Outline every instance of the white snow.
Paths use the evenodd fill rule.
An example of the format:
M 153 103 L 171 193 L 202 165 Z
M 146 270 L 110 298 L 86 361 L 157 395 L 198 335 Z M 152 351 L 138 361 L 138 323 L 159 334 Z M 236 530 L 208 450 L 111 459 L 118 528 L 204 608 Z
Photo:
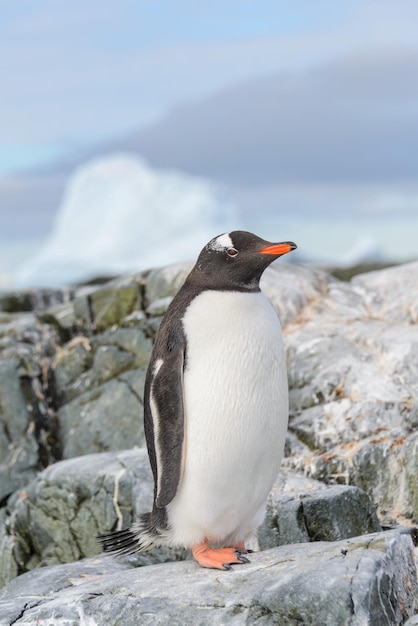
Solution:
M 92 161 L 77 169 L 69 181 L 50 237 L 38 253 L 20 268 L 15 277 L 15 283 L 20 286 L 50 286 L 71 284 L 99 276 L 117 275 L 195 258 L 205 244 L 216 235 L 234 228 L 236 224 L 233 204 L 221 187 L 209 181 L 174 171 L 156 171 L 137 157 L 122 154 L 109 156 Z

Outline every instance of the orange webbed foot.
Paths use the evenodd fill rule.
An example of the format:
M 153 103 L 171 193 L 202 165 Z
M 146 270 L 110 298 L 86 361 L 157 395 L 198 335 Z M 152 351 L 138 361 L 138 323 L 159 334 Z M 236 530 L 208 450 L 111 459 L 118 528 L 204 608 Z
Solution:
M 201 567 L 212 568 L 224 570 L 230 570 L 232 565 L 249 563 L 249 560 L 243 555 L 249 553 L 243 544 L 226 548 L 211 548 L 207 540 L 193 547 L 192 550 L 193 556 Z

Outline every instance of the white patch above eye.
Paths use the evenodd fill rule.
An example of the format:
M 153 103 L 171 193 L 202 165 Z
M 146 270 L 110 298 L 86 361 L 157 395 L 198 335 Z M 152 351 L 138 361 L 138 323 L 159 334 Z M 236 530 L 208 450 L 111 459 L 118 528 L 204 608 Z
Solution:
M 222 251 L 228 248 L 233 247 L 233 243 L 229 234 L 230 233 L 224 233 L 216 238 L 210 242 L 209 246 L 211 250 L 218 251 Z

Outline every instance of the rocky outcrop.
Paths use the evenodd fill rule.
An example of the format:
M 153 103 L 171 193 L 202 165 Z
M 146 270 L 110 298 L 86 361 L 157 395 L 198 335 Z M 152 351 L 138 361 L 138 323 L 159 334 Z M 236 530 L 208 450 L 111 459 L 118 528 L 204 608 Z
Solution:
M 389 524 L 403 520 L 416 520 L 418 515 L 417 489 L 416 485 L 418 441 L 416 430 L 418 410 L 418 264 L 414 263 L 356 277 L 350 285 L 330 280 L 325 294 L 305 307 L 300 318 L 286 327 L 291 403 L 290 438 L 286 466 L 301 470 L 315 478 L 331 482 L 357 485 L 370 494 L 382 520 Z
M 236 567 L 230 572 L 200 569 L 194 561 L 187 560 L 181 563 L 169 563 L 133 569 L 130 563 L 123 564 L 111 557 L 88 559 L 74 564 L 46 568 L 25 574 L 11 582 L 0 594 L 1 624 L 50 624 L 61 625 L 94 624 L 98 626 L 135 626 L 142 624 L 204 625 L 283 624 L 294 626 L 305 624 L 320 626 L 398 626 L 415 612 L 417 587 L 411 536 L 398 530 L 329 543 L 319 542 L 278 547 L 251 555 L 251 564 Z
M 0 313 L 0 503 L 4 505 L 9 495 L 29 482 L 36 474 L 38 470 L 57 458 L 54 435 L 57 427 L 57 423 L 52 404 L 46 393 L 48 374 L 50 367 L 51 357 L 55 354 L 58 338 L 54 330 L 41 323 L 33 313 L 20 313 L 14 314 Z
M 66 563 L 101 553 L 95 536 L 114 528 L 126 528 L 141 514 L 150 510 L 152 503 L 152 477 L 146 450 L 136 448 L 122 452 L 91 454 L 55 463 L 44 470 L 23 490 L 10 499 L 6 509 L 7 521 L 0 535 L 0 570 L 4 583 L 20 571 L 27 571 L 40 566 Z M 259 547 L 265 549 L 285 544 L 324 540 L 332 541 L 381 530 L 379 523 L 369 496 L 358 488 L 347 486 L 327 486 L 317 481 L 289 472 L 281 472 L 269 498 L 265 523 L 259 531 Z M 153 549 L 138 555 L 135 561 L 140 565 L 160 562 L 172 559 L 184 559 L 188 554 L 186 550 Z
M 416 611 L 416 574 L 410 535 L 397 530 L 381 533 L 381 527 L 411 527 L 418 521 L 418 490 L 416 484 L 418 460 L 418 262 L 358 276 L 345 284 L 320 271 L 279 263 L 264 274 L 262 285 L 281 316 L 288 359 L 290 394 L 290 423 L 283 469 L 269 498 L 266 519 L 257 539 L 263 552 L 254 556 L 252 566 L 234 569 L 236 589 L 230 577 L 200 570 L 192 563 L 164 563 L 189 557 L 185 551 L 155 550 L 122 562 L 98 556 L 95 534 L 126 525 L 150 506 L 152 489 L 142 427 L 143 382 L 153 340 L 164 312 L 191 266 L 179 265 L 111 281 L 102 286 L 69 291 L 0 298 L 0 441 L 0 570 L 2 583 L 17 578 L 6 586 L 2 602 L 16 600 L 11 608 L 16 623 L 31 623 L 29 619 L 51 619 L 60 602 L 66 603 L 61 623 L 78 623 L 72 615 L 88 615 L 99 625 L 104 605 L 117 607 L 132 587 L 132 614 L 144 615 L 142 623 L 154 623 L 158 606 L 172 607 L 178 623 L 187 623 L 179 607 L 187 601 L 181 594 L 157 595 L 143 567 L 131 573 L 130 566 L 145 565 L 150 577 L 173 576 L 187 587 L 189 578 L 195 581 L 193 610 L 211 623 L 275 623 L 280 605 L 289 624 L 302 622 L 310 600 L 313 624 L 400 624 Z M 71 589 L 58 582 L 64 569 L 75 580 L 84 572 L 102 576 L 104 566 L 117 577 L 100 578 L 100 596 L 93 596 L 88 581 Z M 48 588 L 24 609 L 14 590 L 29 597 L 32 592 L 23 588 L 42 572 L 49 579 Z M 316 613 L 316 593 L 322 607 L 339 597 L 329 614 Z M 315 567 L 325 572 L 329 585 L 313 574 Z M 196 601 L 200 593 L 209 594 L 202 605 Z M 234 590 L 230 600 L 225 596 L 227 588 Z M 109 579 L 121 581 L 110 588 Z
M 314 541 L 334 541 L 382 530 L 369 495 L 356 487 L 339 485 L 329 486 L 295 473 L 282 471 L 279 475 L 268 499 L 265 520 L 258 533 L 258 542 L 261 550 L 281 545 Z

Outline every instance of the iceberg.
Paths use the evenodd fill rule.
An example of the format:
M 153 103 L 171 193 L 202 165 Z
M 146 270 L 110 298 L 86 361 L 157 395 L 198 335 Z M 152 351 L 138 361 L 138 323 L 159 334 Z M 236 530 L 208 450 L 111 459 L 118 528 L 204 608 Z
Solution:
M 102 276 L 113 276 L 178 262 L 194 259 L 205 243 L 214 236 L 235 227 L 237 214 L 232 201 L 222 187 L 210 181 L 175 171 L 155 170 L 140 158 L 127 154 L 113 154 L 86 163 L 77 169 L 69 179 L 51 234 L 39 251 L 15 273 L 15 284 L 22 287 L 37 287 L 71 285 Z

